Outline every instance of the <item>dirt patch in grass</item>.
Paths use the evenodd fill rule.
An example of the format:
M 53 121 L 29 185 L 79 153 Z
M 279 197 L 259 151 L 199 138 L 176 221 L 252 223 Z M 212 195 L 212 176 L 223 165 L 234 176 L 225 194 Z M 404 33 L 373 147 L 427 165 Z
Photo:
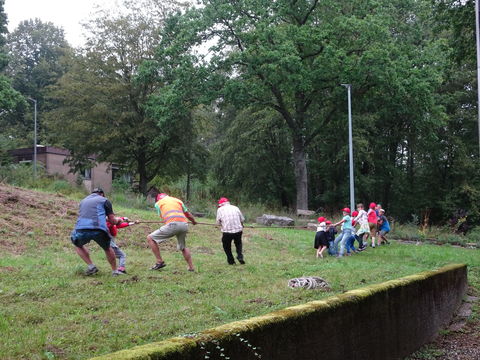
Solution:
M 0 232 L 2 240 L 0 242 L 0 252 L 6 252 L 16 254 L 21 254 L 25 252 L 26 248 L 25 242 L 29 239 L 35 239 L 39 246 L 46 245 L 44 241 L 40 241 L 45 237 L 66 236 L 63 219 L 73 224 L 76 218 L 78 202 L 66 198 L 60 194 L 53 194 L 43 193 L 11 186 L 0 184 L 0 212 L 3 216 L 0 220 Z

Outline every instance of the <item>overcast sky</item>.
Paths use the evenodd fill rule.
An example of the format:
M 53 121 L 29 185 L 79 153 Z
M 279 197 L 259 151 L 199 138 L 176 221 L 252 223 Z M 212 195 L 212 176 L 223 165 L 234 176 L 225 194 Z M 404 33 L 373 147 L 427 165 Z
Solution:
M 116 5 L 116 0 L 6 0 L 4 8 L 8 18 L 8 28 L 10 32 L 14 30 L 21 21 L 34 18 L 40 18 L 43 22 L 50 21 L 55 25 L 64 29 L 66 38 L 71 45 L 76 47 L 83 45 L 84 41 L 82 34 L 82 29 L 80 22 L 86 20 L 94 10 L 96 5 L 106 9 Z

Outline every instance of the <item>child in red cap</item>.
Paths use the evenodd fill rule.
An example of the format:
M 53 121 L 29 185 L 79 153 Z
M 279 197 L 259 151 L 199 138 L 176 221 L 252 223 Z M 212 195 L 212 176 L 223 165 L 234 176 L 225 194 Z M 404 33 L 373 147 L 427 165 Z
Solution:
M 334 245 L 335 235 L 337 232 L 336 228 L 333 226 L 331 221 L 327 220 L 326 223 L 326 235 L 328 243 L 328 251 L 329 255 L 336 255 L 336 250 L 335 252 Z
M 122 223 L 114 225 L 109 222 L 107 222 L 108 229 L 110 234 L 112 238 L 110 243 L 110 247 L 114 250 L 115 256 L 119 262 L 119 266 L 113 274 L 116 275 L 126 274 L 126 267 L 125 269 L 126 261 L 126 255 L 118 246 L 115 242 L 116 237 L 118 232 L 118 229 L 130 226 L 138 223 L 138 221 L 130 222 L 128 218 L 124 217 L 120 217 Z
M 371 239 L 371 244 L 372 248 L 375 248 L 375 238 L 377 230 L 377 223 L 378 219 L 377 214 L 375 208 L 376 208 L 376 204 L 372 202 L 371 204 L 370 202 L 368 213 L 367 211 L 367 216 L 369 227 Z
M 339 249 L 337 257 L 343 257 L 344 251 L 345 253 L 346 242 L 352 234 L 354 229 L 352 225 L 352 219 L 350 215 L 351 209 L 347 208 L 342 209 L 343 216 L 342 220 L 332 225 L 335 226 L 342 224 L 342 232 L 338 235 L 334 242 L 334 247 L 336 251 L 340 243 L 340 249 Z
M 319 257 L 323 258 L 323 252 L 327 249 L 328 243 L 328 241 L 326 233 L 327 228 L 326 224 L 326 220 L 323 216 L 318 218 L 317 232 L 316 233 L 314 243 L 314 248 L 317 249 L 316 254 L 317 259 Z

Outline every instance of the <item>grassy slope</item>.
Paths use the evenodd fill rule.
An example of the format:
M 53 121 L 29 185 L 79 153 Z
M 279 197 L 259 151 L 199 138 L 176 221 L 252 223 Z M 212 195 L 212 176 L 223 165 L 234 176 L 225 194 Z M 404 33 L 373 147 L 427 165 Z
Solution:
M 219 238 L 219 231 L 210 226 L 194 226 L 187 239 L 198 273 L 188 273 L 181 254 L 175 251 L 175 240 L 162 246 L 168 267 L 159 272 L 148 271 L 155 259 L 145 244 L 145 237 L 156 225 L 146 224 L 119 230 L 118 241 L 128 256 L 128 275 L 120 278 L 111 277 L 103 252 L 96 245 L 90 246 L 93 258 L 102 271 L 95 277 L 85 277 L 81 275 L 84 265 L 74 252 L 68 236 L 75 219 L 76 202 L 52 195 L 0 187 L 0 212 L 11 220 L 0 222 L 0 329 L 1 336 L 0 349 L 1 359 L 44 359 L 59 358 L 80 359 L 162 339 L 172 336 L 190 333 L 227 322 L 265 313 L 288 306 L 328 296 L 333 293 L 289 289 L 286 285 L 288 279 L 304 275 L 323 276 L 331 285 L 334 293 L 438 267 L 450 262 L 467 262 L 470 267 L 469 275 L 472 287 L 480 290 L 480 263 L 478 251 L 444 246 L 393 244 L 340 260 L 330 259 L 317 260 L 314 256 L 313 232 L 276 229 L 246 229 L 244 239 L 246 266 L 227 266 Z M 113 205 L 118 214 L 145 220 L 155 220 L 155 213 L 121 208 Z M 36 207 L 29 206 L 23 200 L 35 194 Z M 17 201 L 5 200 L 16 194 Z

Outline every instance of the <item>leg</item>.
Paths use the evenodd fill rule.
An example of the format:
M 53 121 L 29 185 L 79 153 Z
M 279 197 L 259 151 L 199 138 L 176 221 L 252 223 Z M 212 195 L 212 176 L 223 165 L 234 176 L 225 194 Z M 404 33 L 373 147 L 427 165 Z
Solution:
M 112 240 L 110 244 L 115 254 L 115 257 L 118 259 L 119 263 L 119 269 L 125 269 L 126 261 L 126 255 L 116 244 L 113 240 Z
M 235 234 L 234 233 L 234 238 L 233 238 L 236 250 L 237 255 L 237 259 L 240 263 L 241 264 L 245 264 L 243 257 L 242 248 L 242 232 L 240 232 Z
M 342 239 L 344 234 L 342 231 L 335 239 L 333 243 L 333 252 L 334 254 L 338 254 L 338 245 Z
M 88 249 L 84 246 L 79 247 L 75 246 L 75 249 L 77 253 L 81 258 L 87 265 L 93 265 L 93 263 L 90 257 Z
M 188 265 L 188 270 L 190 271 L 194 271 L 193 263 L 192 261 L 191 254 L 188 248 L 185 248 L 181 250 L 184 258 Z
M 233 238 L 233 234 L 227 233 L 223 233 L 222 238 L 222 242 L 224 251 L 227 257 L 227 262 L 232 265 L 236 263 L 235 262 L 231 249 L 231 243 Z
M 117 270 L 116 269 L 116 259 L 115 254 L 112 248 L 110 246 L 108 249 L 104 249 L 107 260 L 109 263 L 113 271 Z
M 156 258 L 157 264 L 163 263 L 163 259 L 162 259 L 158 245 L 149 234 L 147 237 L 147 239 L 148 243 L 153 253 Z
M 319 253 L 320 257 L 323 258 L 323 253 L 327 247 L 325 246 L 321 246 Z

